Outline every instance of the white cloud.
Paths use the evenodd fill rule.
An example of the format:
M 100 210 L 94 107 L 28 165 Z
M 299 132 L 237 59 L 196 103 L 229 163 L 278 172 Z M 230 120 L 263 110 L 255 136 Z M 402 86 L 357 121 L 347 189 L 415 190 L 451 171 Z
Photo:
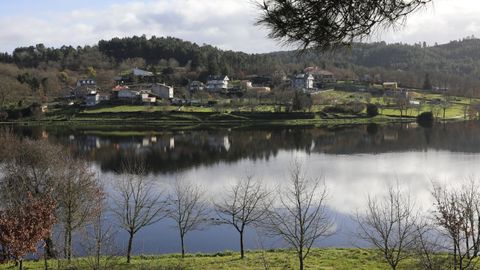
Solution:
M 50 46 L 95 44 L 99 39 L 108 39 L 118 36 L 122 37 L 136 35 L 174 36 L 201 44 L 206 43 L 225 49 L 253 52 L 264 52 L 282 49 L 276 42 L 268 39 L 266 30 L 254 25 L 258 12 L 252 3 L 254 0 L 146 0 L 138 0 L 125 3 L 114 4 L 102 9 L 80 9 L 67 11 L 47 12 L 48 16 L 6 14 L 0 17 L 0 24 L 4 26 L 0 30 L 0 51 L 11 51 L 16 47 L 43 43 Z M 434 0 L 435 5 L 410 17 L 406 25 L 397 31 L 387 30 L 371 38 L 371 40 L 385 40 L 389 42 L 405 42 L 409 43 L 425 41 L 430 44 L 436 42 L 443 43 L 477 33 L 480 29 L 480 19 L 477 15 L 480 5 L 476 0 Z
M 7 27 L 0 29 L 0 49 L 9 51 L 18 46 L 25 46 L 40 42 L 50 46 L 59 46 L 65 44 L 80 45 L 93 44 L 102 39 L 107 39 L 117 36 L 128 36 L 145 34 L 149 36 L 172 36 L 199 43 L 211 44 L 225 49 L 238 50 L 249 52 L 264 52 L 273 50 L 278 48 L 275 42 L 266 38 L 266 32 L 253 25 L 257 14 L 250 1 L 226 0 L 211 0 L 207 1 L 193 0 L 161 0 L 159 1 L 137 1 L 120 5 L 111 5 L 108 9 L 100 10 L 92 10 L 84 9 L 72 11 L 66 14 L 58 14 L 49 18 L 29 18 L 10 16 L 4 16 L 0 18 L 1 25 L 9 25 Z
M 388 42 L 403 42 L 412 43 L 425 41 L 432 46 L 436 41 L 440 44 L 459 39 L 470 35 L 480 36 L 480 16 L 478 16 L 480 9 L 480 2 L 476 0 L 433 0 L 433 4 L 429 4 L 426 8 L 416 13 L 409 18 L 404 26 L 396 31 L 390 30 L 374 38 L 380 40 L 385 40 Z

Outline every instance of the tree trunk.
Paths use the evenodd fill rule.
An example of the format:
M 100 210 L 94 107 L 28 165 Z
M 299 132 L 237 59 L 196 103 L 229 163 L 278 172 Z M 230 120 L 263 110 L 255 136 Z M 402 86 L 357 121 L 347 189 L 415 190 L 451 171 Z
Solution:
M 65 227 L 64 243 L 63 251 L 64 255 L 65 260 L 68 256 L 67 248 L 68 244 L 68 237 L 67 230 Z
M 44 257 L 44 270 L 48 270 L 48 256 L 46 251 L 45 250 Z
M 240 247 L 241 255 L 241 259 L 244 259 L 244 241 L 243 236 L 244 238 L 243 231 L 241 231 L 240 234 Z
M 457 251 L 456 244 L 454 244 L 454 270 L 458 269 L 457 268 Z
M 186 257 L 185 256 L 185 249 L 184 240 L 184 236 L 185 235 L 181 234 L 181 246 L 182 258 Z
M 1 249 L 0 258 L 0 263 L 6 262 L 8 259 L 7 251 L 6 251 L 5 247 L 0 244 L 0 251 Z
M 304 270 L 304 260 L 303 255 L 301 252 L 299 255 L 299 268 L 300 270 Z
M 130 232 L 128 244 L 127 251 L 127 263 L 130 263 L 131 261 L 131 254 L 133 241 L 134 233 L 132 232 Z
M 18 262 L 19 270 L 23 270 L 23 259 L 20 259 Z
M 68 245 L 67 249 L 68 253 L 68 257 L 67 258 L 68 262 L 71 262 L 72 254 L 72 233 L 70 228 L 69 227 L 68 240 Z
M 102 248 L 101 245 L 101 241 L 98 239 L 97 238 L 95 260 L 96 269 L 100 269 L 100 264 L 101 248 Z
M 45 249 L 46 255 L 49 259 L 52 258 L 56 258 L 57 254 L 55 254 L 55 251 L 53 242 L 50 235 L 44 240 L 45 242 Z

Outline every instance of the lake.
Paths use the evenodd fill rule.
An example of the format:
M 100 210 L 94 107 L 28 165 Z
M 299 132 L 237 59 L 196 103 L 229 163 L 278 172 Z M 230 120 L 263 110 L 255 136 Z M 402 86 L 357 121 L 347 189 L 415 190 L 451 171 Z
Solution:
M 419 207 L 426 211 L 433 205 L 430 195 L 432 181 L 439 181 L 456 185 L 478 176 L 477 170 L 480 163 L 480 122 L 460 122 L 458 123 L 437 124 L 432 128 L 423 128 L 414 124 L 345 126 L 326 128 L 304 127 L 300 128 L 252 127 L 221 129 L 168 130 L 141 128 L 132 129 L 84 130 L 53 127 L 15 127 L 16 131 L 24 136 L 40 139 L 45 139 L 64 145 L 80 157 L 89 160 L 108 190 L 118 177 L 117 172 L 124 157 L 134 155 L 142 157 L 146 162 L 150 177 L 162 187 L 180 177 L 199 183 L 206 189 L 211 200 L 218 198 L 226 186 L 247 175 L 253 175 L 271 188 L 280 186 L 288 181 L 289 168 L 294 160 L 302 161 L 308 176 L 324 178 L 329 193 L 328 206 L 336 221 L 337 234 L 319 242 L 318 246 L 345 247 L 362 245 L 354 240 L 355 222 L 349 217 L 364 207 L 367 195 L 378 196 L 384 194 L 388 185 L 398 184 L 410 193 Z M 135 241 L 134 250 L 135 254 L 150 254 L 180 252 L 179 235 L 169 221 L 164 220 L 141 231 Z M 238 250 L 238 236 L 234 229 L 226 226 L 210 226 L 201 231 L 191 232 L 186 238 L 187 252 L 214 252 L 228 250 Z M 248 249 L 283 247 L 283 243 L 275 239 L 270 239 L 253 229 L 247 232 L 246 245 Z M 126 245 L 126 233 L 119 231 L 117 235 L 117 245 L 122 248 Z

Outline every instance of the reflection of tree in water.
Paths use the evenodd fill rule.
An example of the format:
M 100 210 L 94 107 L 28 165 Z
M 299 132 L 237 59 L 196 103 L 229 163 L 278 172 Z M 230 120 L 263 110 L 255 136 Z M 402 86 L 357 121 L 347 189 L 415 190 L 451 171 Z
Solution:
M 52 135 L 58 141 L 69 146 L 76 154 L 84 156 L 97 162 L 104 171 L 115 171 L 120 166 L 122 159 L 130 155 L 137 155 L 142 157 L 146 162 L 147 167 L 154 173 L 169 173 L 194 167 L 214 165 L 220 162 L 233 163 L 241 159 L 260 160 L 267 160 L 277 155 L 279 150 L 293 150 L 310 151 L 312 139 L 308 134 L 297 129 L 273 129 L 271 130 L 257 130 L 229 131 L 225 130 L 206 131 L 170 132 L 161 135 L 121 137 L 107 136 L 95 136 L 78 134 L 74 135 L 74 140 L 70 139 L 71 135 L 67 136 L 63 135 L 59 136 Z
M 142 136 L 118 136 L 90 135 L 77 131 L 54 130 L 48 129 L 46 133 L 43 128 L 18 128 L 17 132 L 25 136 L 37 138 L 48 138 L 66 145 L 75 153 L 92 160 L 99 164 L 103 171 L 114 171 L 118 169 L 123 158 L 129 155 L 138 155 L 145 159 L 147 167 L 154 173 L 169 173 L 201 166 L 210 166 L 221 162 L 233 163 L 243 159 L 256 160 L 268 160 L 276 155 L 281 151 L 300 151 L 308 153 L 345 154 L 359 154 L 416 151 L 425 151 L 429 149 L 474 153 L 480 153 L 480 126 L 478 122 L 459 122 L 440 125 L 427 129 L 421 128 L 414 125 L 368 125 L 346 126 L 334 128 L 264 128 L 232 130 L 201 130 L 177 132 L 162 132 L 158 135 Z

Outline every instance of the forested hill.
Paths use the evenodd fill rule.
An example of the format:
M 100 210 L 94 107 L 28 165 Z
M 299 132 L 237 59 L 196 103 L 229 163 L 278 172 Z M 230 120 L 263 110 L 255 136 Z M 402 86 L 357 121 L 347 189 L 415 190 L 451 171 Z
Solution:
M 204 79 L 209 74 L 227 74 L 236 79 L 241 79 L 250 74 L 269 75 L 288 75 L 298 72 L 308 66 L 316 65 L 332 71 L 341 79 L 358 79 L 367 74 L 384 81 L 395 80 L 407 86 L 421 87 L 426 74 L 429 73 L 433 84 L 458 89 L 473 89 L 480 84 L 480 39 L 470 38 L 434 46 L 378 43 L 362 44 L 354 44 L 351 48 L 338 50 L 334 52 L 322 52 L 311 50 L 301 53 L 295 51 L 277 52 L 265 54 L 248 54 L 240 52 L 226 51 L 207 45 L 200 45 L 175 38 L 154 37 L 150 38 L 134 36 L 130 38 L 117 38 L 99 41 L 98 45 L 81 47 L 63 46 L 59 48 L 47 48 L 41 44 L 34 46 L 17 48 L 11 54 L 7 53 L 0 54 L 0 63 L 11 64 L 19 69 L 19 74 L 28 69 L 31 73 L 45 73 L 53 80 L 53 72 L 64 72 L 72 79 L 84 76 L 93 66 L 102 81 L 109 82 L 108 77 L 132 67 L 142 67 L 161 75 L 168 82 L 181 86 L 194 79 Z M 16 73 L 10 69 L 8 73 L 0 69 L 0 77 Z

